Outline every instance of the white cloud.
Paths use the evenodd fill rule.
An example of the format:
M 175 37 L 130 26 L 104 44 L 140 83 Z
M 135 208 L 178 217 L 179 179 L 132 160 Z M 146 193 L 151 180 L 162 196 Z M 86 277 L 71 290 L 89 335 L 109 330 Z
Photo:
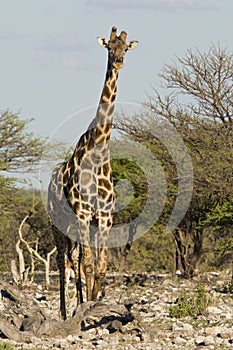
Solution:
M 53 53 L 61 54 L 64 53 L 75 53 L 83 51 L 86 47 L 85 42 L 82 41 L 77 38 L 68 37 L 66 38 L 59 37 L 57 38 L 51 38 L 45 42 L 39 44 L 39 49 L 42 51 Z
M 185 9 L 204 8 L 212 6 L 210 0 L 116 0 L 88 0 L 89 5 L 108 5 L 116 7 L 123 6 L 128 7 L 139 8 L 148 8 L 148 7 L 156 9 Z
M 47 38 L 47 40 L 40 43 L 36 45 L 35 49 L 36 55 L 36 60 L 39 65 L 44 68 L 54 68 L 77 69 L 82 69 L 84 64 L 81 62 L 84 61 L 85 62 L 83 58 L 88 48 L 85 42 L 81 39 L 68 36 L 69 37 L 63 37 L 59 36 L 55 38 Z
M 41 51 L 36 53 L 35 59 L 37 63 L 41 68 L 50 69 L 56 69 L 60 68 L 69 69 L 74 69 L 78 70 L 86 68 L 87 62 L 83 60 L 83 55 L 66 52 L 47 51 Z
M 56 55 L 48 55 L 42 54 L 36 57 L 36 59 L 38 64 L 43 68 L 52 69 L 62 68 L 71 69 L 75 69 L 73 68 L 79 69 L 81 65 L 80 66 L 80 61 L 76 58 L 75 57 L 71 57 L 64 55 L 60 56 Z

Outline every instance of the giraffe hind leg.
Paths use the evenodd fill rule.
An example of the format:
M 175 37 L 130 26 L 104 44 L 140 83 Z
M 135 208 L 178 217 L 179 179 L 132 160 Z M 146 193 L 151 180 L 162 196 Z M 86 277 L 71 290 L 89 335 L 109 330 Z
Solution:
M 65 293 L 66 295 L 65 288 L 65 282 L 66 278 L 65 267 L 65 253 L 63 250 L 59 250 L 57 256 L 57 262 L 59 271 L 60 289 L 60 312 L 61 318 L 65 320 L 67 316 L 66 313 L 66 300 Z
M 75 245 L 72 250 L 71 253 L 71 259 L 75 276 L 76 290 L 77 302 L 77 306 L 82 303 L 83 303 L 82 280 L 81 282 L 82 270 L 82 249 L 81 244 L 79 244 L 75 243 Z
M 83 299 L 82 280 L 82 276 L 83 272 L 82 267 L 82 249 L 81 244 L 78 244 L 78 262 L 76 261 L 73 266 L 75 274 L 76 291 L 77 305 L 73 312 L 73 317 L 74 315 L 75 317 L 78 306 L 84 302 Z
M 82 302 L 83 304 L 83 300 L 82 285 L 82 278 L 81 280 L 82 272 L 82 247 L 80 243 L 79 246 L 79 256 L 78 273 L 78 280 L 76 285 L 77 291 L 77 302 L 81 304 Z
M 65 265 L 65 259 L 66 241 L 65 236 L 54 226 L 52 226 L 53 235 L 54 235 L 55 244 L 57 248 L 57 258 L 56 258 L 59 271 L 59 275 L 60 295 L 60 314 L 61 318 L 65 320 L 67 315 L 66 314 L 66 308 L 65 287 L 66 276 Z
M 79 305 L 83 303 L 82 279 L 82 248 L 80 243 L 74 242 L 67 238 L 68 246 L 68 260 L 69 260 L 74 272 L 75 277 L 76 293 L 77 305 L 73 313 L 73 317 L 76 313 L 76 310 Z

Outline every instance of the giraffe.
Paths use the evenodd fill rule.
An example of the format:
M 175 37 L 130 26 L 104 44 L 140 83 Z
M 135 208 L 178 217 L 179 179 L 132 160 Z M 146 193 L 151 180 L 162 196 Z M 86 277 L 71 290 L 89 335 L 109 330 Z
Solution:
M 109 234 L 112 226 L 112 215 L 114 208 L 114 192 L 110 162 L 109 143 L 112 127 L 112 122 L 117 89 L 118 72 L 124 65 L 125 52 L 136 47 L 138 41 L 126 41 L 127 34 L 124 30 L 117 36 L 117 27 L 112 27 L 109 41 L 101 37 L 97 38 L 100 45 L 108 49 L 108 56 L 106 76 L 95 118 L 91 122 L 86 132 L 82 135 L 77 143 L 71 158 L 67 161 L 59 164 L 54 167 L 48 189 L 48 212 L 51 222 L 55 242 L 57 249 L 57 261 L 60 278 L 60 313 L 62 318 L 66 319 L 65 291 L 67 287 L 66 261 L 70 262 L 74 270 L 77 294 L 77 305 L 83 302 L 83 296 L 81 282 L 81 269 L 84 273 L 86 285 L 86 301 L 96 301 L 99 290 L 107 270 L 107 246 Z M 91 239 L 95 239 L 96 256 L 94 256 L 91 244 Z

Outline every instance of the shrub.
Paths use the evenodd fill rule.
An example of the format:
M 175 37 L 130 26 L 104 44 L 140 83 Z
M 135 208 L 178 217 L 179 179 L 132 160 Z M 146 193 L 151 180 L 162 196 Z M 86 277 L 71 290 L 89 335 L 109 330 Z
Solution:
M 194 292 L 187 291 L 183 291 L 178 299 L 177 304 L 170 307 L 169 314 L 170 317 L 180 318 L 189 316 L 194 317 L 201 315 L 205 315 L 207 307 L 212 303 L 211 299 L 208 295 L 203 285 L 199 284 Z
M 9 342 L 4 342 L 0 343 L 0 350 L 15 350 L 15 347 Z

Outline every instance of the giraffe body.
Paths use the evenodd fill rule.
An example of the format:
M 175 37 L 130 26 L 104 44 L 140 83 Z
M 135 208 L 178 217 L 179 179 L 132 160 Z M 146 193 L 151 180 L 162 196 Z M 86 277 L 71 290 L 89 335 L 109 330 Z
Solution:
M 65 292 L 66 271 L 65 264 L 66 258 L 71 263 L 75 274 L 78 304 L 83 302 L 83 295 L 81 285 L 81 268 L 85 272 L 87 301 L 95 301 L 103 279 L 107 270 L 107 247 L 110 230 L 112 226 L 112 215 L 114 208 L 114 192 L 110 162 L 109 143 L 112 127 L 112 121 L 117 88 L 118 70 L 123 67 L 125 51 L 135 48 L 137 41 L 126 42 L 126 33 L 122 32 L 118 37 L 113 26 L 109 42 L 102 38 L 98 38 L 100 45 L 108 49 L 108 61 L 106 77 L 96 115 L 86 131 L 80 138 L 70 159 L 66 162 L 57 165 L 53 170 L 48 192 L 48 211 L 52 224 L 53 233 L 58 252 L 57 260 L 60 276 L 60 310 L 62 318 L 66 319 Z M 96 249 L 96 255 L 94 259 L 92 244 Z

